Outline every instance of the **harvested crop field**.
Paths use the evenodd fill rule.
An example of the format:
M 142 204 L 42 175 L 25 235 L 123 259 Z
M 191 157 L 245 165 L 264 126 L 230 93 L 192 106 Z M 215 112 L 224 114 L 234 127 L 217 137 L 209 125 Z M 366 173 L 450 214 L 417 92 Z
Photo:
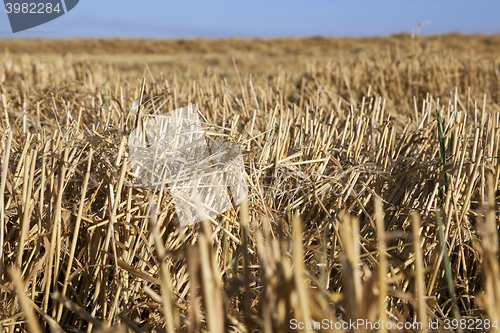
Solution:
M 370 332 L 377 321 L 381 331 L 400 332 L 500 331 L 500 272 L 498 264 L 498 226 L 500 199 L 500 35 L 413 37 L 406 35 L 368 39 L 332 39 L 326 38 L 259 40 L 0 40 L 0 215 L 0 324 L 5 332 L 225 332 L 345 331 L 346 324 L 364 320 L 354 331 Z M 131 167 L 128 136 L 138 123 L 139 115 L 160 114 L 195 103 L 201 112 L 200 120 L 207 132 L 241 147 L 248 187 L 247 201 L 211 220 L 181 228 L 170 191 L 140 188 Z

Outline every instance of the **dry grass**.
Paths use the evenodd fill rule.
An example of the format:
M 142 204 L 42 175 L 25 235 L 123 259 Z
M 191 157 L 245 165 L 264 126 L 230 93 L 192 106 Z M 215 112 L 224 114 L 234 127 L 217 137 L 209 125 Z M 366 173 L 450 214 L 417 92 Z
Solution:
M 498 261 L 498 239 L 500 155 L 500 79 L 499 36 L 450 36 L 413 40 L 407 36 L 374 39 L 350 40 L 168 41 L 0 41 L 0 90 L 1 179 L 0 190 L 0 324 L 7 333 L 23 328 L 31 332 L 167 332 L 180 331 L 289 332 L 291 321 L 389 320 L 395 322 L 440 321 L 444 332 L 444 318 L 500 320 L 500 287 Z M 155 97 L 145 100 L 142 112 L 152 112 L 165 100 L 167 111 L 196 102 L 212 129 L 242 145 L 250 196 L 237 210 L 224 213 L 216 221 L 180 228 L 169 192 L 146 190 L 135 186 L 127 150 L 127 135 L 133 128 L 135 116 L 129 112 L 134 100 L 144 94 Z

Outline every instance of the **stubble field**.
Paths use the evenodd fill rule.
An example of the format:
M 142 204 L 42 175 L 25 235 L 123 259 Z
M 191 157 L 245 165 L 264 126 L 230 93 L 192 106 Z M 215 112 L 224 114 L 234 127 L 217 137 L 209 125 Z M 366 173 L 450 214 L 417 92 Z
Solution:
M 313 322 L 320 322 L 320 331 L 342 331 L 342 325 L 360 319 L 374 323 L 384 321 L 388 332 L 426 331 L 428 321 L 439 322 L 439 331 L 500 331 L 500 272 L 498 266 L 498 226 L 500 195 L 500 36 L 468 36 L 454 35 L 413 38 L 407 35 L 367 39 L 175 40 L 0 40 L 0 245 L 0 324 L 5 332 L 203 332 L 255 332 L 318 331 Z M 137 187 L 130 161 L 127 139 L 139 114 L 160 114 L 194 103 L 199 104 L 203 126 L 218 138 L 241 145 L 249 191 L 247 201 L 214 219 L 181 228 L 170 193 Z M 147 94 L 139 108 L 132 109 L 133 103 Z M 361 325 L 359 332 L 371 332 L 369 325 Z

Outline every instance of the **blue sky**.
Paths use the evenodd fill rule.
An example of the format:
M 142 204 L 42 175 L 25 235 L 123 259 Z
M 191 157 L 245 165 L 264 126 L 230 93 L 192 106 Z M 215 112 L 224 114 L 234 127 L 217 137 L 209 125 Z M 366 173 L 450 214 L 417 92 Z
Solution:
M 80 0 L 79 4 L 70 12 L 55 20 L 23 32 L 12 34 L 7 15 L 4 11 L 0 11 L 0 38 L 21 37 L 31 38 L 36 37 L 52 38 L 95 37 L 110 38 L 114 37 L 129 38 L 149 37 L 153 38 L 228 37 L 259 37 L 336 36 L 340 37 L 381 36 L 404 32 L 411 32 L 420 22 L 430 20 L 431 24 L 421 30 L 421 34 L 433 34 L 453 32 L 472 33 L 500 33 L 500 1 L 496 0 L 423 0 L 419 1 L 401 0 L 317 1 L 276 0 L 230 1 L 216 0 L 212 1 L 110 0 Z

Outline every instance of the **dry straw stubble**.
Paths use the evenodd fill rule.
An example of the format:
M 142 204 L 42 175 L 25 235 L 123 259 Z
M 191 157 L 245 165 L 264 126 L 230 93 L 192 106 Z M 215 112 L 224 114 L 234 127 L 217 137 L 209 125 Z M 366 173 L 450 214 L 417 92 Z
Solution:
M 340 323 L 351 318 L 408 322 L 453 317 L 456 308 L 462 318 L 497 320 L 500 307 L 497 257 L 498 183 L 500 172 L 500 81 L 498 53 L 488 42 L 499 36 L 448 36 L 415 40 L 403 35 L 377 40 L 334 40 L 326 39 L 266 41 L 222 41 L 218 50 L 214 41 L 189 41 L 178 45 L 178 54 L 146 56 L 118 56 L 98 47 L 100 42 L 67 41 L 67 49 L 78 50 L 69 55 L 48 54 L 45 41 L 35 41 L 45 53 L 16 56 L 24 48 L 20 41 L 0 42 L 11 50 L 0 55 L 2 161 L 0 254 L 2 281 L 0 322 L 8 332 L 20 327 L 70 331 L 111 330 L 121 324 L 127 331 L 289 331 L 291 320 Z M 216 220 L 180 228 L 169 192 L 142 189 L 134 184 L 125 138 L 134 126 L 133 101 L 147 95 L 137 112 L 152 113 L 163 103 L 166 111 L 197 102 L 212 136 L 242 145 L 249 190 L 248 205 L 225 213 Z M 449 258 L 454 294 L 450 295 L 445 266 Z M 441 217 L 445 246 L 439 241 L 437 211 Z M 456 47 L 458 41 L 475 47 L 476 53 Z M 158 51 L 168 43 L 158 41 Z M 6 269 L 12 266 L 15 279 Z M 442 120 L 435 115 L 439 107 Z

